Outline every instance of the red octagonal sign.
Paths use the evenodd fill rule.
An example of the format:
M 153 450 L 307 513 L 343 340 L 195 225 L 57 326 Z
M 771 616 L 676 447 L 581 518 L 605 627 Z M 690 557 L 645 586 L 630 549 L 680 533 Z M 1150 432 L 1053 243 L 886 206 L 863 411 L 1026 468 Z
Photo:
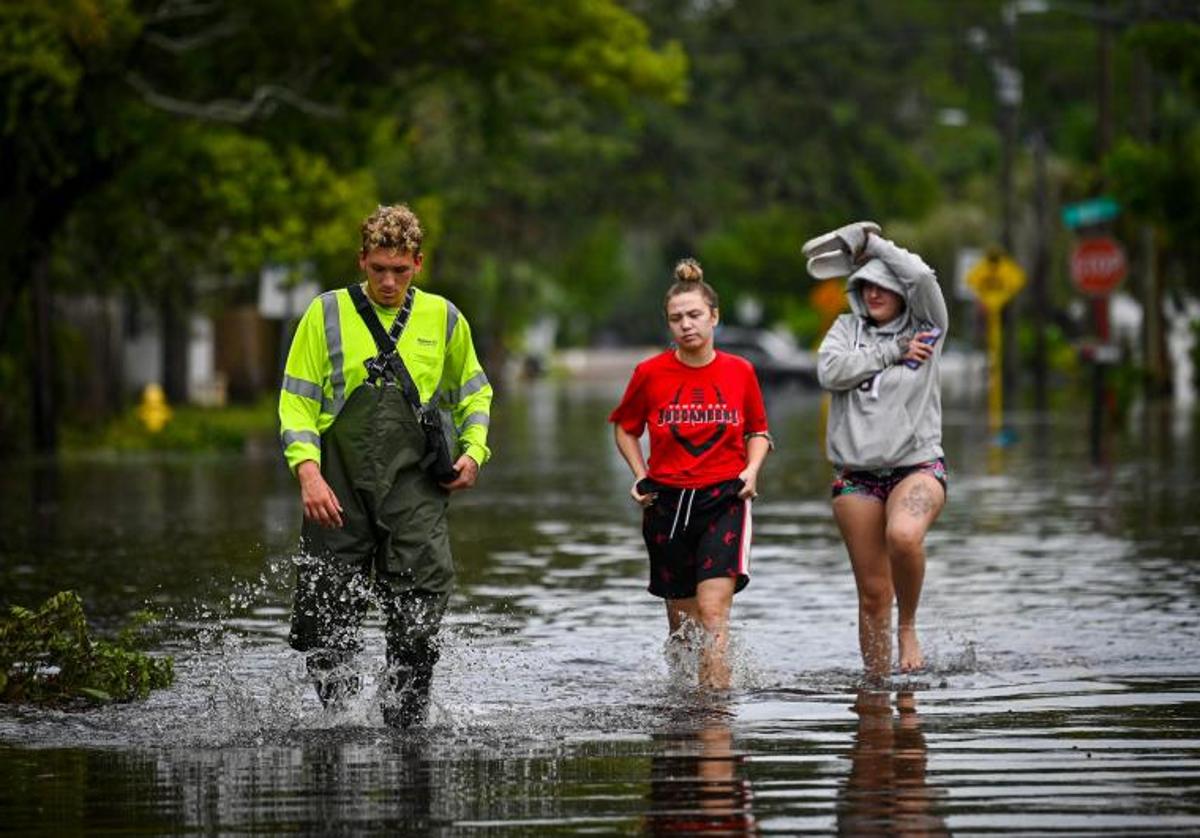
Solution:
M 1082 240 L 1076 247 L 1071 256 L 1070 268 L 1072 277 L 1080 291 L 1092 295 L 1107 295 L 1126 277 L 1127 265 L 1124 251 L 1117 242 L 1107 237 L 1095 237 Z

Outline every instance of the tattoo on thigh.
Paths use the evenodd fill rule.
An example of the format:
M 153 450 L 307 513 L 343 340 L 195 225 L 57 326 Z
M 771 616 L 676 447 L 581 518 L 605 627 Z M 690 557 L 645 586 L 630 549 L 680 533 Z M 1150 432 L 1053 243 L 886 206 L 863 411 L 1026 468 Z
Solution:
M 917 484 L 902 500 L 902 508 L 908 513 L 917 517 L 925 517 L 935 509 L 935 500 L 933 494 L 927 486 Z

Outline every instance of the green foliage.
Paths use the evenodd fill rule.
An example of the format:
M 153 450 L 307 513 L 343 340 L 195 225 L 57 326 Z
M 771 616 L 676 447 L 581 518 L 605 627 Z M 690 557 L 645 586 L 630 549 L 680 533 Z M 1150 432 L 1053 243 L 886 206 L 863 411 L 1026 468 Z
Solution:
M 620 5 L 606 0 L 571 0 L 554 4 L 486 3 L 458 23 L 483 43 L 496 46 L 407 86 L 403 98 L 369 128 L 369 154 L 383 199 L 435 205 L 443 222 L 435 257 L 424 272 L 431 287 L 460 303 L 482 341 L 494 347 L 515 341 L 522 327 L 540 313 L 571 312 L 563 335 L 569 342 L 585 339 L 613 305 L 598 289 L 619 290 L 614 271 L 623 270 L 619 245 L 624 230 L 612 220 L 627 211 L 622 190 L 609 187 L 629 180 L 628 162 L 636 152 L 650 102 L 676 103 L 684 97 L 686 64 L 680 46 L 669 39 L 656 49 L 644 24 Z
M 904 246 L 916 252 L 937 271 L 943 285 L 943 290 L 949 299 L 954 278 L 955 261 L 959 248 L 970 246 L 983 249 L 992 243 L 992 233 L 986 208 L 975 201 L 943 202 L 933 211 L 916 221 L 907 222 L 883 220 L 887 227 Z
M 576 244 L 566 255 L 560 267 L 561 276 L 557 284 L 562 290 L 551 306 L 561 318 L 561 342 L 565 345 L 585 344 L 598 325 L 612 317 L 622 296 L 631 280 L 624 257 L 622 230 L 616 219 L 600 220 Z
M 242 452 L 252 441 L 270 437 L 277 429 L 274 398 L 265 398 L 252 405 L 209 408 L 184 405 L 172 409 L 172 417 L 160 431 L 148 431 L 138 417 L 136 405 L 99 428 L 93 427 L 69 426 L 65 430 L 64 448 L 68 451 L 175 451 L 198 452 Z
M 930 171 L 952 196 L 958 197 L 965 184 L 982 172 L 994 171 L 1002 154 L 1000 139 L 990 126 L 970 123 L 963 125 L 933 127 L 925 138 L 920 150 L 921 157 L 929 167 Z
M 1128 221 L 1153 224 L 1160 233 L 1166 285 L 1183 285 L 1200 294 L 1200 273 L 1196 269 L 1200 255 L 1200 207 L 1194 197 L 1200 193 L 1200 24 L 1151 22 L 1132 27 L 1125 39 L 1162 75 L 1162 90 L 1156 101 L 1156 129 L 1151 137 L 1120 139 L 1103 163 L 1114 194 L 1128 210 Z
M 264 264 L 314 265 L 317 275 L 342 278 L 352 267 L 362 208 L 376 204 L 373 181 L 363 172 L 338 173 L 326 159 L 296 146 L 276 148 L 264 139 L 233 130 L 184 124 L 172 127 L 170 141 L 144 152 L 105 187 L 88 196 L 70 222 L 55 264 L 60 288 L 94 288 L 99 284 L 155 292 L 185 289 L 196 275 L 256 277 Z M 163 183 L 186 184 L 186 188 L 163 193 Z M 123 267 L 118 275 L 105 268 L 115 263 Z
M 1127 360 L 1106 368 L 1105 381 L 1107 388 L 1112 394 L 1116 414 L 1119 420 L 1124 420 L 1139 400 L 1140 395 L 1144 392 L 1146 381 L 1146 369 Z
M 531 44 L 528 66 L 543 72 L 549 71 L 602 98 L 617 103 L 626 103 L 632 94 L 657 96 L 676 104 L 684 98 L 683 82 L 688 63 L 679 43 L 669 42 L 659 52 L 649 46 L 649 30 L 639 18 L 609 0 L 567 0 L 542 6 L 518 2 L 494 2 L 490 10 L 499 29 L 493 36 L 515 43 Z
M 813 0 L 564 0 L 540 4 L 507 0 L 457 0 L 397 7 L 386 0 L 247 0 L 241 3 L 139 4 L 126 0 L 9 0 L 0 3 L 0 204 L 0 314 L 9 313 L 39 254 L 50 253 L 56 293 L 121 292 L 175 311 L 249 301 L 263 263 L 309 268 L 324 285 L 342 284 L 353 270 L 358 221 L 378 202 L 406 201 L 418 209 L 427 230 L 425 284 L 460 304 L 485 352 L 515 342 L 523 326 L 546 312 L 559 316 L 564 342 L 585 343 L 604 331 L 631 340 L 661 339 L 659 303 L 673 260 L 699 254 L 732 316 L 741 293 L 765 302 L 768 321 L 788 323 L 806 339 L 816 327 L 798 246 L 807 236 L 854 218 L 879 219 L 949 276 L 957 247 L 994 241 L 999 225 L 998 171 L 1004 153 L 995 69 L 1000 60 L 1015 63 L 1024 79 L 1014 170 L 1019 234 L 1028 229 L 1028 151 L 1019 140 L 1035 128 L 1049 143 L 1050 199 L 1087 197 L 1105 180 L 1127 209 L 1119 224 L 1155 224 L 1168 285 L 1200 288 L 1200 111 L 1200 25 L 1174 5 L 1112 0 L 1114 77 L 1113 124 L 1117 139 L 1105 162 L 1096 153 L 1099 28 L 1084 5 L 1064 3 L 1025 8 L 1005 27 L 1006 0 L 859 0 L 852 4 Z M 0 383 L 11 393 L 31 361 L 19 318 L 0 336 Z M 12 437 L 17 399 L 0 405 L 0 432 Z M 170 445 L 224 445 L 202 434 Z M 1140 57 L 1153 71 L 1144 85 L 1133 64 Z M 116 444 L 133 445 L 135 425 Z
M 797 230 L 813 229 L 811 215 L 777 205 L 761 212 L 735 216 L 703 240 L 698 255 L 705 268 L 706 278 L 719 292 L 724 317 L 731 323 L 735 320 L 739 300 L 746 292 L 760 299 L 764 306 L 767 323 L 783 322 L 802 330 L 816 327 L 816 319 L 806 317 L 808 280 L 804 261 L 797 239 Z M 806 301 L 799 304 L 797 297 Z
M 54 0 L 38 2 L 23 1 L 0 3 L 0 100 L 4 109 L 0 123 L 0 146 L 9 165 L 16 168 L 9 174 L 21 187 L 30 188 L 43 183 L 55 185 L 75 175 L 102 150 L 106 135 L 88 136 L 86 126 L 95 109 L 105 104 L 89 97 L 89 77 L 109 75 L 110 65 L 133 42 L 140 25 L 127 0 Z
M 1081 367 L 1079 347 L 1076 341 L 1067 336 L 1057 324 L 1049 323 L 1045 325 L 1043 334 L 1049 371 L 1060 374 L 1065 378 L 1078 379 Z M 1025 365 L 1030 364 L 1034 356 L 1036 337 L 1032 324 L 1027 321 L 1019 321 L 1017 325 L 1017 347 Z
M 1126 43 L 1132 48 L 1141 52 L 1154 67 L 1166 77 L 1174 79 L 1193 97 L 1200 94 L 1200 22 L 1158 20 L 1145 22 L 1131 28 L 1125 36 Z
M 1118 195 L 1123 206 L 1133 212 L 1161 222 L 1167 220 L 1165 207 L 1162 202 L 1172 178 L 1173 163 L 1168 149 L 1153 144 L 1141 143 L 1129 138 L 1121 140 L 1106 161 L 1107 170 L 1112 180 L 1114 192 Z
M 48 266 L 56 295 L 123 293 L 173 313 L 249 300 L 263 264 L 295 266 L 329 285 L 344 283 L 353 270 L 360 221 L 380 200 L 415 205 L 430 230 L 428 277 L 442 291 L 470 301 L 487 264 L 498 280 L 495 299 L 483 301 L 481 340 L 511 337 L 529 317 L 531 308 L 506 305 L 516 297 L 537 303 L 551 298 L 564 255 L 586 245 L 605 184 L 634 152 L 646 102 L 678 103 L 685 97 L 687 60 L 678 43 L 653 44 L 646 24 L 615 0 L 569 0 L 543 5 L 503 0 L 459 0 L 406 6 L 401 15 L 388 0 L 248 0 L 238 3 L 136 4 L 126 0 L 8 0 L 0 5 L 0 179 L 0 277 L 0 314 L 8 314 L 37 267 Z M 46 355 L 33 356 L 0 332 L 0 350 L 47 379 Z M 178 391 L 180 341 L 164 341 L 170 387 Z
M 151 657 L 138 649 L 145 641 L 144 629 L 156 620 L 154 615 L 141 611 L 114 642 L 90 637 L 81 600 L 74 591 L 63 591 L 53 596 L 35 610 L 13 605 L 6 616 L 0 617 L 0 700 L 5 702 L 60 706 L 76 704 L 81 698 L 91 702 L 128 701 L 147 698 L 151 690 L 165 688 L 174 681 L 173 660 L 168 657 Z

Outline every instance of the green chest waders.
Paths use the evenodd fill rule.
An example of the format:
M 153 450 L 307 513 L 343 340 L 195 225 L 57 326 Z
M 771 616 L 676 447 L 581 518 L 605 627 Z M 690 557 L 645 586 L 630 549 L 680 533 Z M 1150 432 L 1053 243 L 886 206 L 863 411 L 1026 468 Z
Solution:
M 422 429 L 399 387 L 390 382 L 365 383 L 353 391 L 332 426 L 322 436 L 322 473 L 343 508 L 343 527 L 329 530 L 305 519 L 290 639 L 292 647 L 309 653 L 308 666 L 323 702 L 331 702 L 358 689 L 359 678 L 345 666 L 348 658 L 361 647 L 360 626 L 371 602 L 375 602 L 384 616 L 388 667 L 387 689 L 381 690 L 385 719 L 402 727 L 423 717 L 437 654 L 436 636 L 454 579 L 447 525 L 448 494 L 419 466 L 426 448 Z

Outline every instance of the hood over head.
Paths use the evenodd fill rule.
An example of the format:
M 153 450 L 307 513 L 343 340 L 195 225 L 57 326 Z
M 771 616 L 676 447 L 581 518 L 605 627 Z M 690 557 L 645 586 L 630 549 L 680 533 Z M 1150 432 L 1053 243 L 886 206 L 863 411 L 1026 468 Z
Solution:
M 863 282 L 869 282 L 899 294 L 904 302 L 904 311 L 897 317 L 898 325 L 903 323 L 908 314 L 908 296 L 906 287 L 881 258 L 872 258 L 851 274 L 847 281 L 847 294 L 851 308 L 856 315 L 867 317 L 868 311 L 861 295 Z

